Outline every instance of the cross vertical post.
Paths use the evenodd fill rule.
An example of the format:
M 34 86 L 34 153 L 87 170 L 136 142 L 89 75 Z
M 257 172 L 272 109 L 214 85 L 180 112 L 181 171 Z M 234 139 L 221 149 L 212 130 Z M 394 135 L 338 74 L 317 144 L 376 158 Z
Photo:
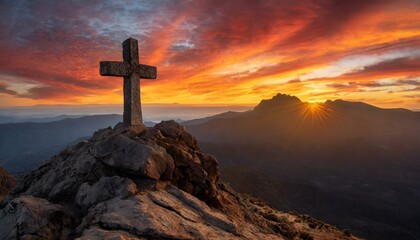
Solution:
M 132 125 L 138 125 L 142 124 L 142 117 L 140 93 L 140 81 L 139 76 L 134 72 L 129 76 L 124 76 L 124 83 L 123 87 L 124 95 L 124 110 L 123 119 L 125 124 Z M 124 62 L 129 62 L 130 66 L 134 66 L 139 64 L 139 60 L 138 45 L 137 40 L 130 38 L 122 42 L 123 50 L 123 58 Z

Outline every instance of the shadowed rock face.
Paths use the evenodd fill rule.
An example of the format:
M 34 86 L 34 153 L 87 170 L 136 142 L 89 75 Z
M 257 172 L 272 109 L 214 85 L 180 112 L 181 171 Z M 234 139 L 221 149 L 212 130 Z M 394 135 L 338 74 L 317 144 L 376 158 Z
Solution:
M 353 239 L 328 224 L 322 224 L 306 216 L 292 215 L 279 212 L 251 197 L 237 194 L 226 185 L 219 182 L 219 172 L 217 159 L 200 151 L 196 139 L 186 132 L 184 128 L 173 121 L 165 121 L 152 128 L 109 128 L 97 131 L 90 140 L 79 143 L 65 150 L 22 178 L 15 189 L 0 205 L 0 239 L 74 239 L 240 239 L 282 239 L 308 235 L 325 239 Z
M 7 171 L 0 167 L 0 201 L 12 190 L 16 183 L 15 178 L 8 173 Z

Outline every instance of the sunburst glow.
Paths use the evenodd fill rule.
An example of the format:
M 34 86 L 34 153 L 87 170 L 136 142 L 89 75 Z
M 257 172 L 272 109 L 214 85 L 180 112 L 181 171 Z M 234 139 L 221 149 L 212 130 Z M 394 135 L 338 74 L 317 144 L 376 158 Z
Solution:
M 308 102 L 305 106 L 302 111 L 302 115 L 303 121 L 306 124 L 318 124 L 325 125 L 326 120 L 329 118 L 329 109 L 325 107 L 323 103 L 313 102 L 315 103 L 310 103 Z

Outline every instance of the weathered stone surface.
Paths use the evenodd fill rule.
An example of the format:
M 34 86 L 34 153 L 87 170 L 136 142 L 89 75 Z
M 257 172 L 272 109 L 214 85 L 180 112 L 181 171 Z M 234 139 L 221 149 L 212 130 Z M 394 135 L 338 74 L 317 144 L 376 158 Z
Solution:
M 83 229 L 87 229 L 90 226 L 102 226 L 106 229 L 112 229 L 127 232 L 131 234 L 149 239 L 226 239 L 255 239 L 258 235 L 251 232 L 246 232 L 250 235 L 241 235 L 240 226 L 228 219 L 226 216 L 211 209 L 206 204 L 194 197 L 181 191 L 175 187 L 170 187 L 166 190 L 153 191 L 145 194 L 140 194 L 121 200 L 116 198 L 99 204 L 91 211 L 95 217 L 91 218 L 90 221 L 84 221 Z M 282 239 L 273 234 L 264 234 L 265 239 Z
M 12 193 L 13 194 L 28 194 L 34 196 L 48 199 L 53 202 L 57 203 L 58 202 L 72 200 L 76 194 L 80 185 L 86 182 L 97 182 L 101 176 L 107 174 L 108 170 L 104 169 L 103 163 L 98 162 L 89 152 L 89 150 L 92 146 L 92 142 L 79 149 L 66 149 L 58 155 L 53 157 L 50 161 L 41 166 L 36 170 L 26 175 L 18 184 Z
M 220 203 L 216 189 L 216 183 L 219 178 L 219 173 L 217 160 L 212 156 L 202 153 L 199 148 L 196 139 L 187 132 L 186 132 L 184 127 L 172 120 L 159 123 L 152 129 L 149 129 L 141 134 L 140 138 L 145 140 L 152 141 L 166 149 L 166 152 L 170 154 L 174 160 L 175 164 L 175 168 L 173 172 L 173 176 L 171 182 L 183 190 L 197 197 L 211 205 L 220 205 Z
M 169 120 L 171 121 L 163 121 L 160 123 L 156 124 L 155 128 L 161 131 L 162 134 L 166 137 L 168 137 L 174 140 L 179 140 L 186 144 L 186 145 L 195 149 L 199 150 L 198 147 L 197 140 L 193 137 L 187 132 L 186 131 L 184 126 L 182 126 L 175 121 L 173 120 Z
M 156 79 L 157 77 L 157 69 L 156 67 L 143 64 L 140 64 L 135 67 L 134 71 L 140 78 L 149 79 Z
M 169 120 L 171 121 L 163 121 L 157 124 L 156 124 L 155 128 L 156 128 L 161 131 L 162 134 L 166 137 L 167 137 L 175 139 L 179 138 L 185 130 L 185 127 L 180 125 L 175 121 L 173 120 Z
M 124 77 L 124 110 L 123 119 L 125 124 L 130 126 L 143 124 L 142 116 L 140 94 L 140 78 L 153 79 L 157 78 L 157 67 L 139 64 L 138 43 L 136 39 L 130 38 L 122 42 L 123 50 L 123 62 L 105 61 L 100 62 L 100 75 L 105 76 L 119 76 Z
M 123 231 L 115 230 L 106 230 L 99 227 L 94 227 L 87 229 L 84 231 L 82 236 L 78 238 L 75 239 L 80 240 L 142 240 L 147 238 L 145 238 L 139 237 L 128 233 Z
M 122 122 L 120 122 L 113 128 L 116 132 L 118 134 L 123 134 L 130 138 L 136 136 L 142 132 L 146 129 L 145 125 L 143 125 L 143 123 L 137 125 L 131 126 L 129 126 L 125 124 Z
M 114 176 L 112 177 L 102 177 L 98 182 L 91 186 L 87 183 L 82 184 L 79 188 L 75 198 L 75 203 L 82 208 L 83 211 L 86 211 L 90 206 L 95 205 L 100 202 L 106 201 L 115 197 L 124 198 L 137 193 L 137 187 L 135 183 L 131 180 L 127 178 L 122 178 L 118 176 Z
M 2 209 L 0 209 L 0 239 L 66 239 L 69 233 L 70 233 L 71 217 L 64 213 L 64 208 L 59 205 L 53 204 L 44 199 L 37 198 L 30 196 L 22 196 L 12 200 Z
M 129 76 L 124 77 L 123 89 L 124 91 L 124 108 L 123 119 L 124 123 L 131 126 L 141 124 L 143 123 L 142 116 L 141 106 L 140 91 L 140 82 L 139 78 L 135 72 Z
M 75 178 L 67 178 L 59 182 L 53 187 L 48 195 L 48 200 L 54 202 L 58 202 L 64 200 L 71 199 L 77 191 L 80 184 L 77 183 L 77 179 Z
M 94 148 L 92 152 L 95 158 L 99 160 L 106 165 L 131 174 L 137 174 L 144 177 L 148 177 L 157 180 L 161 179 L 163 180 L 171 178 L 174 167 L 174 162 L 171 156 L 162 148 L 158 146 L 153 147 L 139 143 L 123 135 L 115 135 Z
M 127 62 L 107 61 L 103 61 L 101 62 L 100 63 L 100 75 L 105 76 L 119 76 L 123 77 L 126 76 L 130 76 L 132 73 L 132 71 L 129 63 Z

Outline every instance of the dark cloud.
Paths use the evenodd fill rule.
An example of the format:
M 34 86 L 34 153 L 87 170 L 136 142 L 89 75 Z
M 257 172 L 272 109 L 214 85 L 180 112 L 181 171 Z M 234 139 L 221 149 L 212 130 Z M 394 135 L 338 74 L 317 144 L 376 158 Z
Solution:
M 369 87 L 378 87 L 391 86 L 395 86 L 398 84 L 394 83 L 389 83 L 373 82 L 367 82 L 365 83 L 360 83 L 358 84 L 354 83 L 358 86 Z
M 397 92 L 419 92 L 420 90 L 420 86 L 416 86 L 415 88 L 405 89 L 400 90 Z
M 288 83 L 299 83 L 302 81 L 298 78 L 297 78 L 295 79 L 293 79 L 286 82 Z
M 407 79 L 405 80 L 399 80 L 398 82 L 401 84 L 405 85 L 409 85 L 420 86 L 420 80 L 415 80 Z
M 317 10 L 317 15 L 304 27 L 287 39 L 284 44 L 312 43 L 318 40 L 328 38 L 340 34 L 341 31 L 347 27 L 349 22 L 358 16 L 377 8 L 382 7 L 392 1 L 388 0 L 354 0 L 350 1 L 334 0 L 329 1 L 314 1 L 319 3 L 313 7 Z
M 339 77 L 352 78 L 364 76 L 381 75 L 389 75 L 397 73 L 403 73 L 409 75 L 413 73 L 417 73 L 420 68 L 420 58 L 416 57 L 417 58 L 411 57 L 402 57 L 395 59 L 384 61 L 368 66 L 363 67 L 362 69 L 358 70 L 345 74 Z
M 335 83 L 327 84 L 327 87 L 334 88 L 338 90 L 346 91 L 359 92 L 368 92 L 383 91 L 379 88 L 384 87 L 399 87 L 412 85 L 410 86 L 417 86 L 414 88 L 401 88 L 394 90 L 388 92 L 391 93 L 395 92 L 418 91 L 420 88 L 420 80 L 401 79 L 403 80 L 398 80 L 390 82 L 373 81 L 367 82 L 357 82 L 339 83 Z
M 62 88 L 51 86 L 43 86 L 41 87 L 36 87 L 30 88 L 27 92 L 23 94 L 19 94 L 20 97 L 24 98 L 28 98 L 36 100 L 39 99 L 52 99 L 61 98 L 69 100 L 70 99 L 74 99 L 81 94 L 83 94 L 83 90 L 74 89 L 66 88 Z
M 358 87 L 359 85 L 355 82 L 348 82 L 347 84 L 337 83 L 327 84 L 328 87 L 339 89 L 353 89 Z
M 0 82 L 0 94 L 2 93 L 12 95 L 17 95 L 17 92 L 12 90 L 8 89 L 8 85 L 4 83 Z
M 383 61 L 349 72 L 343 74 L 335 77 L 326 77 L 309 79 L 309 81 L 337 81 L 341 82 L 346 81 L 357 81 L 359 86 L 374 87 L 386 86 L 409 85 L 418 85 L 419 81 L 411 78 L 414 78 L 419 75 L 420 63 L 420 59 L 417 55 L 416 57 L 402 57 Z M 382 79 L 380 78 L 396 79 L 396 83 L 391 83 L 372 81 L 375 79 Z M 406 77 L 406 79 L 398 80 L 402 77 Z M 362 81 L 364 83 L 358 83 Z

